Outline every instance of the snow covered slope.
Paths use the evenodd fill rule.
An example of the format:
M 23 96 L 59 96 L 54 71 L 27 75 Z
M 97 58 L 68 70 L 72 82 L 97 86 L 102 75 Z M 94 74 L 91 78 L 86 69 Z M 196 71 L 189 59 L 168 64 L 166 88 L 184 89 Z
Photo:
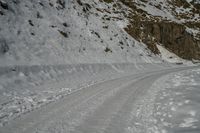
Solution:
M 156 47 L 155 43 L 150 36 L 157 39 L 160 44 L 162 42 L 157 38 L 158 34 L 149 36 L 149 32 L 144 32 L 143 30 L 147 26 L 141 21 L 160 22 L 171 23 L 172 22 L 181 26 L 181 34 L 184 30 L 184 34 L 176 37 L 180 40 L 180 36 L 187 38 L 188 34 L 194 37 L 182 41 L 179 45 L 183 44 L 183 50 L 174 43 L 167 41 L 163 42 L 164 46 L 170 51 L 185 59 L 199 59 L 199 48 L 193 49 L 199 46 L 199 41 L 197 41 L 199 37 L 199 1 L 181 1 L 167 0 L 163 1 L 159 0 L 130 0 L 126 1 L 120 0 L 96 0 L 92 1 L 80 0 L 40 0 L 36 1 L 28 0 L 0 0 L 0 66 L 15 65 L 52 64 L 90 63 L 133 62 L 159 62 L 159 56 L 156 56 L 152 53 L 159 54 L 160 52 Z M 185 51 L 185 45 L 189 48 L 192 53 Z M 171 31 L 164 36 L 170 36 Z M 175 51 L 174 48 L 179 49 L 180 52 Z M 190 53 L 190 55 L 186 55 L 181 53 Z M 136 20 L 141 25 L 135 24 Z M 190 46 L 183 43 L 183 42 L 187 42 Z M 168 46 L 172 43 L 174 47 Z M 139 31 L 132 30 L 135 28 L 139 30 Z M 142 36 L 146 39 L 145 41 Z M 170 39 L 175 40 L 174 38 Z
M 150 58 L 150 56 L 155 56 L 146 47 L 145 45 L 137 41 L 126 33 L 123 28 L 127 26 L 128 20 L 123 16 L 127 13 L 128 8 L 122 4 L 121 12 L 110 10 L 113 5 L 103 2 L 99 2 L 99 0 L 90 1 L 78 0 L 40 0 L 36 1 L 28 0 L 7 0 L 5 1 L 1 0 L 0 13 L 1 11 L 0 20 L 0 65 L 3 66 L 15 64 L 21 65 L 44 64 L 88 63 L 135 62 L 151 62 L 157 60 L 158 57 Z

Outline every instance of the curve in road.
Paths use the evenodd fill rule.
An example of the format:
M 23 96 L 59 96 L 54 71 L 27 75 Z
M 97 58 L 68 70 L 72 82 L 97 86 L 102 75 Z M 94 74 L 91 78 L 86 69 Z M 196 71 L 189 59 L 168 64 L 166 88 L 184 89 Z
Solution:
M 151 112 L 152 108 L 152 104 L 148 104 L 153 98 L 155 96 L 149 93 L 151 85 L 160 77 L 170 73 L 194 68 L 193 66 L 188 68 L 176 68 L 165 70 L 157 71 L 134 75 L 103 82 L 86 88 L 69 95 L 57 102 L 49 104 L 48 105 L 16 119 L 7 125 L 1 128 L 0 132 L 5 133 L 115 133 L 138 132 L 136 133 L 154 132 L 153 123 L 154 119 L 152 119 Z M 156 130 L 158 127 L 155 127 Z

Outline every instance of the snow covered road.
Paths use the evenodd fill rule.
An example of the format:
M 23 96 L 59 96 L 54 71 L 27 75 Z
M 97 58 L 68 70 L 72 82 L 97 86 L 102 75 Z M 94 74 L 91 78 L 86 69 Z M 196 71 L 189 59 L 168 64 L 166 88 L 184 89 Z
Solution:
M 154 102 L 156 99 L 156 94 L 160 91 L 159 88 L 153 87 L 152 86 L 158 79 L 168 74 L 184 70 L 196 68 L 194 67 L 184 67 L 182 68 L 177 68 L 154 71 L 155 72 L 147 72 L 140 74 L 136 74 L 129 76 L 119 78 L 102 82 L 85 88 L 81 90 L 75 92 L 63 98 L 58 101 L 49 104 L 22 116 L 12 121 L 8 124 L 0 128 L 0 133 L 104 133 L 146 133 L 165 132 L 166 130 L 162 129 L 162 127 L 157 124 L 157 119 L 154 115 Z

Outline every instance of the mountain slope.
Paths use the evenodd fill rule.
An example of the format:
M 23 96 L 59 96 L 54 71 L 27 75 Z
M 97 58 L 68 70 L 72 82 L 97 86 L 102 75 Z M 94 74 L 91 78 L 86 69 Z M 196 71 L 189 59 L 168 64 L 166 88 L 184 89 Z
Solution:
M 137 62 L 161 62 L 160 57 L 165 55 L 158 49 L 157 45 L 160 45 L 167 50 L 177 55 L 182 58 L 190 60 L 200 60 L 200 42 L 199 35 L 200 22 L 199 15 L 200 11 L 199 1 L 191 0 L 184 1 L 178 0 L 167 0 L 163 1 L 159 0 L 108 0 L 96 0 L 92 1 L 80 0 L 42 0 L 38 1 L 26 0 L 0 0 L 0 65 L 14 65 L 53 64 L 90 63 L 104 63 Z M 174 57 L 169 56 L 169 60 Z
M 49 0 L 40 1 L 14 0 L 3 1 L 1 0 L 1 4 L 0 11 L 1 9 L 0 23 L 1 21 L 0 30 L 1 54 L 0 59 L 1 65 L 24 64 L 50 64 L 81 63 L 126 62 L 151 62 L 159 59 L 150 58 L 150 56 L 154 56 L 146 47 L 145 45 L 138 42 L 126 33 L 123 28 L 127 25 L 128 21 L 125 17 L 123 13 L 112 14 L 109 10 L 113 5 L 96 0 L 91 2 L 64 0 Z M 126 13 L 127 7 L 121 4 L 125 8 L 120 10 Z M 7 8 L 2 7 L 6 4 Z
M 126 1 L 120 1 L 131 8 L 131 12 L 129 15 L 130 24 L 126 29 L 126 31 L 138 40 L 142 40 L 154 53 L 158 54 L 159 52 L 156 45 L 160 44 L 167 48 L 168 50 L 185 59 L 192 60 L 194 59 L 199 60 L 200 58 L 200 18 L 199 16 L 200 12 L 200 6 L 199 1 L 173 0 L 167 0 L 163 1 L 159 0 L 139 0 L 137 1 L 130 0 Z

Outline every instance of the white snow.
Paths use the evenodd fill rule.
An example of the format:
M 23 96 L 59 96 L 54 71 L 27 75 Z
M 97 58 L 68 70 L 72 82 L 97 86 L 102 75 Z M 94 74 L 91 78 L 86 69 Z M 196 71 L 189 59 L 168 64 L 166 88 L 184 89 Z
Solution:
M 127 26 L 128 22 L 123 13 L 114 13 L 112 4 L 106 4 L 97 0 L 90 1 L 82 0 L 83 5 L 79 5 L 77 1 L 69 0 L 65 0 L 65 9 L 54 0 L 34 1 L 23 0 L 17 1 L 9 0 L 5 1 L 1 0 L 0 1 L 9 4 L 9 10 L 0 9 L 6 14 L 0 16 L 0 43 L 5 43 L 10 47 L 7 53 L 0 55 L 0 125 L 3 126 L 19 116 L 56 101 L 68 95 L 95 84 L 125 76 L 153 71 L 166 68 L 174 67 L 174 64 L 169 64 L 165 62 L 161 64 L 162 60 L 174 63 L 188 63 L 183 60 L 160 45 L 157 45 L 161 53 L 161 59 L 146 49 L 146 45 L 137 41 L 123 30 Z M 131 108 L 132 116 L 125 120 L 129 125 L 127 128 L 127 132 L 137 131 L 136 127 L 145 127 L 152 132 L 158 132 L 167 133 L 165 127 L 171 128 L 174 123 L 170 120 L 176 120 L 174 126 L 188 128 L 198 126 L 200 109 L 197 102 L 200 83 L 200 70 L 195 70 L 169 75 L 160 79 L 153 84 L 145 97 L 138 99 L 136 107 Z M 106 98 L 112 97 L 120 88 L 116 88 L 107 94 L 97 98 L 96 101 L 92 101 L 84 100 L 85 104 L 92 104 L 89 109 L 87 106 L 81 107 L 84 110 L 78 114 L 73 120 L 68 123 L 70 127 L 77 125 L 96 108 L 102 104 Z M 151 15 L 158 16 L 177 22 L 182 22 L 174 17 L 169 9 L 163 8 L 169 6 L 164 2 L 161 9 L 155 8 L 155 4 L 163 0 L 150 1 L 145 4 L 137 0 L 138 5 L 142 3 L 145 5 L 140 7 Z M 176 13 L 190 12 L 190 9 L 177 8 Z M 196 35 L 200 33 L 194 29 L 187 28 L 188 32 Z M 128 7 L 122 6 L 121 11 L 128 13 Z M 184 118 L 180 117 L 180 113 L 186 116 Z M 143 123 L 151 123 L 148 125 L 143 125 Z M 118 44 L 123 43 L 123 48 Z M 197 19 L 200 15 L 194 15 Z M 106 47 L 110 50 L 106 52 Z M 119 108 L 117 103 L 115 108 Z M 138 122 L 135 122 L 135 116 Z
M 158 126 L 163 128 L 170 132 L 179 132 L 188 130 L 193 130 L 198 132 L 198 128 L 200 123 L 199 112 L 200 112 L 199 101 L 199 90 L 200 84 L 199 80 L 200 74 L 199 76 L 200 69 L 195 69 L 197 70 L 189 70 L 170 74 L 161 78 L 156 81 L 157 85 L 156 87 L 160 90 L 158 94 L 157 95 L 155 110 L 155 114 L 154 116 L 161 121 Z
M 193 35 L 195 35 L 193 36 L 197 38 L 198 35 L 200 35 L 200 31 L 196 29 L 190 28 L 187 27 L 186 30 L 189 34 Z
M 157 45 L 158 50 L 159 49 L 161 56 L 161 58 L 165 61 L 173 63 L 180 63 L 189 64 L 187 65 L 192 64 L 192 62 L 186 61 L 183 59 L 182 59 L 175 54 L 167 50 L 167 49 L 160 45 Z
M 4 56 L 0 58 L 0 66 L 17 65 L 44 65 L 62 64 L 95 63 L 109 63 L 140 62 L 156 62 L 160 61 L 158 57 L 154 56 L 152 57 L 148 57 L 149 51 L 145 50 L 145 47 L 139 43 L 125 32 L 123 28 L 127 25 L 128 21 L 122 13 L 113 13 L 112 4 L 106 4 L 97 0 L 91 1 L 86 1 L 82 0 L 83 6 L 79 5 L 77 1 L 67 0 L 65 5 L 65 9 L 57 9 L 60 5 L 56 4 L 56 0 L 49 1 L 32 1 L 22 0 L 15 4 L 10 0 L 9 0 L 9 4 L 13 9 L 13 11 L 7 10 L 4 15 L 0 17 L 0 36 L 4 37 L 0 39 L 0 41 L 4 40 L 9 47 L 9 51 Z M 128 8 L 123 5 L 121 10 L 127 12 Z M 119 41 L 124 43 L 123 49 L 119 46 Z M 66 33 L 68 37 L 64 37 L 59 31 Z M 112 50 L 112 52 L 105 52 L 106 47 Z M 143 56 L 141 56 L 139 50 L 143 52 Z M 87 3 L 91 6 L 91 8 L 87 7 Z M 98 12 L 97 8 L 103 10 Z M 89 10 L 83 11 L 86 7 Z M 48 3 L 52 3 L 52 8 Z M 43 17 L 38 17 L 38 13 Z M 111 20 L 106 20 L 107 18 Z
M 0 67 L 0 86 L 1 84 L 0 93 L 0 123 L 5 124 L 11 120 L 23 114 L 45 105 L 51 102 L 58 100 L 66 95 L 67 95 L 91 85 L 108 80 L 126 75 L 135 74 L 146 71 L 150 68 L 151 70 L 155 70 L 160 69 L 164 67 L 163 65 L 141 64 L 143 67 L 138 69 L 134 64 L 78 64 L 76 65 L 71 65 L 49 66 L 26 66 L 4 67 Z
M 184 123 L 182 123 L 178 126 L 183 127 L 188 127 L 186 128 L 191 127 L 193 126 L 193 123 L 198 122 L 198 120 L 194 118 L 186 118 L 185 120 L 184 118 Z

